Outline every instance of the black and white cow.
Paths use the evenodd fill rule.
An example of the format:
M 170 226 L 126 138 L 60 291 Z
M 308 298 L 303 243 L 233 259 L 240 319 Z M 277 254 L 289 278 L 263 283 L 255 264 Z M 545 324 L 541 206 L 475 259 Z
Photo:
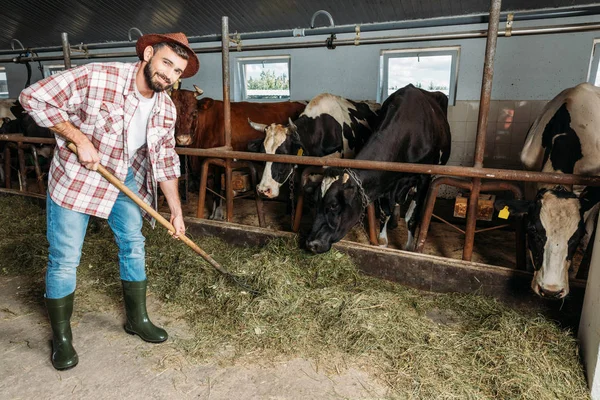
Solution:
M 409 192 L 414 191 L 414 197 L 406 219 L 409 232 L 407 248 L 411 249 L 415 230 L 420 219 L 422 207 L 431 179 L 429 175 L 410 174 L 382 171 L 327 169 L 322 182 L 317 202 L 317 215 L 306 244 L 308 249 L 316 254 L 328 251 L 334 243 L 342 239 L 358 221 L 363 209 L 363 204 L 378 198 L 387 198 L 389 204 L 402 203 Z M 430 164 L 445 164 L 449 158 L 451 146 L 451 136 L 447 116 L 448 98 L 441 92 L 430 92 L 408 85 L 392 94 L 384 103 L 380 111 L 381 119 L 380 125 L 355 159 Z
M 527 239 L 530 257 L 534 268 L 532 288 L 536 294 L 548 298 L 564 298 L 569 292 L 569 271 L 574 253 L 580 242 L 586 247 L 595 224 L 596 208 L 599 198 L 600 188 L 588 187 L 578 196 L 572 192 L 573 188 L 548 184 L 539 184 L 537 196 L 534 201 L 522 200 L 504 201 L 499 199 L 496 204 L 497 210 L 507 206 L 513 215 L 527 215 Z M 600 88 L 584 83 L 563 91 L 547 104 L 530 129 L 520 159 L 527 168 L 550 172 L 587 175 L 600 175 Z
M 379 104 L 371 102 L 360 102 L 349 100 L 332 94 L 324 93 L 317 96 L 310 101 L 299 118 L 285 126 L 278 124 L 265 125 L 248 121 L 254 129 L 265 132 L 265 138 L 253 141 L 247 146 L 250 151 L 272 154 L 297 155 L 301 149 L 301 154 L 318 157 L 337 155 L 344 158 L 353 158 L 364 145 L 372 133 L 378 121 Z M 273 198 L 279 196 L 279 189 L 292 174 L 294 166 L 290 164 L 267 162 L 260 182 L 257 188 L 258 192 L 269 198 Z

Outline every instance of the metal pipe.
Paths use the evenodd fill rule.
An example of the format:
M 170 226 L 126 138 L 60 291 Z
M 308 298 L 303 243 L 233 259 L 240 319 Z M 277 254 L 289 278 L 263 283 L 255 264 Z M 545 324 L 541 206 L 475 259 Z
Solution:
M 325 158 L 305 156 L 299 156 L 219 150 L 176 147 L 177 154 L 203 157 L 224 158 L 266 162 L 266 161 L 305 165 L 378 170 L 385 170 L 395 172 L 416 173 L 462 177 L 476 177 L 484 179 L 547 183 L 552 183 L 564 185 L 581 185 L 600 186 L 600 176 L 588 176 L 530 171 L 501 169 L 467 167 L 436 165 L 403 163 L 348 159 Z M 0 141 L 31 143 L 55 144 L 55 140 L 50 138 L 37 138 L 18 135 L 0 135 Z
M 316 28 L 314 26 L 314 22 L 317 16 L 321 14 L 326 15 L 329 20 L 330 24 L 329 27 L 333 28 L 335 25 L 332 16 L 328 11 L 324 10 L 319 10 L 313 14 L 311 19 L 310 28 L 312 29 Z
M 0 141 L 17 142 L 27 143 L 48 144 L 56 144 L 56 140 L 51 138 L 47 138 L 27 137 L 21 134 L 0 134 Z
M 64 31 L 62 34 L 61 32 L 62 47 L 64 62 L 65 69 L 70 69 L 71 67 L 71 56 L 70 47 L 68 39 L 68 34 Z
M 501 0 L 491 0 L 490 9 L 490 19 L 486 44 L 484 67 L 482 81 L 477 133 L 476 142 L 474 168 L 482 168 L 485 148 L 485 138 L 493 79 L 494 63 L 498 33 L 499 21 L 501 5 Z M 463 260 L 471 261 L 474 243 L 479 197 L 481 185 L 481 178 L 473 178 L 471 190 L 467 207 L 467 216 L 465 232 L 465 244 L 463 248 Z
M 443 34 L 432 34 L 412 35 L 366 38 L 360 40 L 360 45 L 390 44 L 409 42 L 437 41 L 467 39 L 478 39 L 487 37 L 487 30 L 458 32 Z M 542 34 L 570 33 L 600 30 L 600 23 L 594 22 L 551 27 L 535 27 L 524 29 L 516 29 L 511 32 L 511 36 L 524 36 Z M 291 43 L 243 45 L 243 51 L 280 50 L 302 48 L 321 48 L 326 46 L 324 41 L 307 41 L 309 42 Z M 72 59 L 119 58 L 136 56 L 135 52 L 118 52 L 114 53 L 101 53 L 82 55 L 72 55 Z M 36 57 L 18 57 L 0 58 L 0 63 L 15 63 L 29 61 L 51 61 L 62 60 L 61 56 L 38 56 Z M 194 48 L 195 53 L 202 54 L 217 53 L 222 51 L 222 47 L 214 47 Z M 340 39 L 335 41 L 335 46 L 356 46 L 354 39 Z M 498 35 L 504 36 L 507 32 L 498 30 Z
M 485 23 L 489 22 L 489 14 L 480 14 L 446 18 L 439 18 L 366 24 L 360 24 L 361 32 L 372 32 L 448 26 L 454 26 Z M 559 19 L 596 15 L 600 13 L 600 6 L 594 5 L 579 7 L 567 7 L 556 9 L 538 10 L 519 12 L 510 11 L 514 14 L 514 21 L 531 21 L 541 19 Z M 244 33 L 239 34 L 242 40 L 266 39 L 272 39 L 288 37 L 293 37 L 295 29 Z M 309 29 L 304 29 L 305 35 L 328 35 L 332 33 L 340 34 L 347 33 L 354 33 L 356 25 L 341 25 L 334 28 L 328 27 Z M 131 47 L 131 41 L 114 41 L 112 42 L 88 43 L 83 46 L 88 50 L 95 50 Z M 221 41 L 221 37 L 217 34 L 191 36 L 187 37 L 190 43 L 204 43 Z M 62 46 L 42 46 L 29 49 L 36 53 L 58 52 L 62 50 Z M 22 52 L 18 49 L 0 50 L 0 55 L 17 55 Z M 509 12 L 503 12 L 500 20 L 505 21 Z
M 225 146 L 231 149 L 231 121 L 230 98 L 230 76 L 229 47 L 229 37 L 228 16 L 222 16 L 222 67 L 223 89 L 224 137 Z M 234 196 L 232 184 L 232 159 L 226 159 L 225 166 L 225 183 L 226 205 L 226 217 L 228 222 L 233 221 L 233 198 Z
M 225 158 L 255 161 L 267 161 L 293 164 L 377 170 L 435 175 L 444 175 L 460 177 L 475 177 L 485 179 L 548 183 L 552 183 L 564 185 L 570 185 L 574 184 L 581 185 L 600 186 L 600 176 L 586 176 L 544 172 L 483 168 L 450 166 L 444 165 L 415 164 L 407 163 L 349 159 L 327 158 L 258 153 L 238 151 L 230 151 L 176 147 L 177 154 L 204 157 Z

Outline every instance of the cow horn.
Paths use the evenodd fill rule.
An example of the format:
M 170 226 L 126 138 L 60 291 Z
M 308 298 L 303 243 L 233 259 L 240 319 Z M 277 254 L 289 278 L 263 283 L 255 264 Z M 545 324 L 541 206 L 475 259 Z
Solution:
M 198 86 L 194 84 L 195 85 L 193 85 L 197 94 L 197 96 L 199 96 L 203 95 L 204 91 L 198 87 Z
M 261 124 L 252 122 L 248 117 L 248 121 L 249 123 L 252 127 L 254 129 L 261 132 L 264 132 L 267 126 L 266 124 Z
M 343 177 L 342 182 L 343 183 L 345 184 L 348 180 L 349 179 L 349 175 L 348 173 L 344 173 Z
M 291 119 L 291 117 L 288 117 L 289 127 L 290 128 L 293 130 L 296 130 L 297 128 L 296 126 Z

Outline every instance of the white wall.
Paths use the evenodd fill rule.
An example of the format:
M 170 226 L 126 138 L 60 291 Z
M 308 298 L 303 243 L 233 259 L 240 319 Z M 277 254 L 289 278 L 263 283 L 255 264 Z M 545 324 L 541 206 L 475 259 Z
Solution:
M 598 368 L 598 358 L 600 354 L 600 314 L 598 311 L 600 308 L 600 275 L 600 235 L 597 234 L 595 240 L 592 256 L 584 301 L 578 334 L 579 339 L 588 380 L 588 384 L 591 390 L 591 396 L 593 400 L 600 400 L 600 368 Z

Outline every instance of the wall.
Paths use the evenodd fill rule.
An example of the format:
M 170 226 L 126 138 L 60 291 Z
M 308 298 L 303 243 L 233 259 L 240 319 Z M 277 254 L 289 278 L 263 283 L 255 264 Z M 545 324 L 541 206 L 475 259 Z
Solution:
M 239 101 L 240 95 L 237 86 L 237 58 L 250 56 L 291 55 L 291 87 L 293 100 L 308 100 L 321 92 L 329 92 L 353 99 L 376 99 L 379 79 L 380 51 L 391 49 L 428 47 L 461 46 L 455 106 L 450 106 L 449 115 L 453 138 L 453 146 L 450 165 L 471 165 L 474 149 L 478 102 L 480 96 L 485 46 L 485 39 L 471 39 L 338 47 L 334 50 L 319 48 L 261 51 L 243 51 L 244 46 L 262 43 L 293 43 L 301 41 L 324 41 L 326 36 L 302 38 L 286 38 L 274 40 L 258 40 L 242 42 L 242 52 L 232 51 L 230 69 L 232 99 Z M 497 46 L 490 117 L 488 127 L 485 165 L 492 167 L 519 168 L 518 154 L 528 127 L 546 102 L 566 87 L 571 87 L 587 79 L 593 40 L 600 37 L 600 31 L 577 33 L 528 36 L 499 37 Z M 222 99 L 221 53 L 199 54 L 201 69 L 195 77 L 183 80 L 182 87 L 193 90 L 193 83 L 204 89 L 204 96 Z M 486 24 L 477 25 L 363 33 L 360 38 L 402 35 L 414 35 L 460 31 L 485 30 Z M 6 69 L 11 97 L 17 97 L 27 78 L 24 65 L 7 64 Z M 597 22 L 597 17 L 586 17 L 528 22 L 515 22 L 513 29 L 558 24 Z M 41 77 L 36 63 L 32 63 L 33 82 Z M 340 34 L 337 39 L 353 39 L 355 34 Z M 119 58 L 112 61 L 136 61 L 132 58 Z M 216 47 L 219 43 L 209 43 L 204 47 Z M 55 61 L 46 64 L 61 64 Z M 73 63 L 83 63 L 80 59 Z
M 600 355 L 600 313 L 598 313 L 598 307 L 600 307 L 600 292 L 598 289 L 600 286 L 600 251 L 600 235 L 595 235 L 594 247 L 590 263 L 590 268 L 581 316 L 578 334 L 578 338 L 580 342 L 582 355 L 585 364 L 588 383 L 591 390 L 591 398 L 594 400 L 600 400 L 600 368 L 598 368 L 598 358 Z

